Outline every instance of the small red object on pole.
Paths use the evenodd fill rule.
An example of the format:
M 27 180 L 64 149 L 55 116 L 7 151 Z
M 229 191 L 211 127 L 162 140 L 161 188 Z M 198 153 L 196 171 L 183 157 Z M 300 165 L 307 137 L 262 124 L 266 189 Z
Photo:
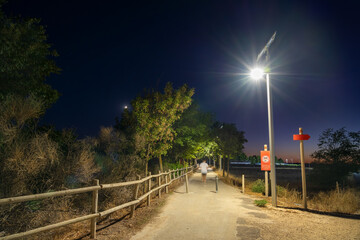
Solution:
M 306 140 L 310 139 L 310 135 L 306 134 L 301 135 L 303 134 L 294 134 L 293 136 L 293 140 Z

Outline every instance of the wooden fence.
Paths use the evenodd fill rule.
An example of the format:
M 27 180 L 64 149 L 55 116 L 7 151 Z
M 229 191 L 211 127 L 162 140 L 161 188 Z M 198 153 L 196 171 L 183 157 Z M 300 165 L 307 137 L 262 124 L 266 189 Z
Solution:
M 98 180 L 94 180 L 94 186 L 46 193 L 22 196 L 2 199 L 0 199 L 0 205 L 16 203 L 36 200 L 53 197 L 77 194 L 81 193 L 92 192 L 92 205 L 91 214 L 86 215 L 50 225 L 15 234 L 9 235 L 4 237 L 0 237 L 0 240 L 6 240 L 15 239 L 58 228 L 71 224 L 88 220 L 91 220 L 90 229 L 90 234 L 92 239 L 96 238 L 96 228 L 97 218 L 102 217 L 124 208 L 131 207 L 130 217 L 133 217 L 136 206 L 138 204 L 143 200 L 147 198 L 147 205 L 150 206 L 151 202 L 151 194 L 157 192 L 160 199 L 161 196 L 161 191 L 164 187 L 167 194 L 168 192 L 168 186 L 176 180 L 182 178 L 186 180 L 186 192 L 189 192 L 188 183 L 188 173 L 194 171 L 195 167 L 193 167 L 178 169 L 165 172 L 154 175 L 149 174 L 149 176 L 134 181 L 105 184 L 100 184 Z M 135 185 L 133 199 L 132 201 L 117 206 L 101 212 L 98 212 L 98 190 Z M 148 187 L 148 191 L 141 196 L 138 196 L 140 184 L 146 182 L 148 183 L 144 185 Z M 151 185 L 152 178 L 157 178 L 157 187 L 153 189 Z M 161 178 L 166 178 L 164 183 Z

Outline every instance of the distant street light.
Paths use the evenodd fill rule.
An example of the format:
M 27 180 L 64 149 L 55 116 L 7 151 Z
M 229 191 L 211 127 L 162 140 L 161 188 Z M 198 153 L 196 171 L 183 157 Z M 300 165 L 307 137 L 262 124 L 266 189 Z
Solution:
M 269 73 L 267 70 L 266 75 L 267 93 L 268 115 L 269 140 L 270 149 L 271 169 L 270 175 L 271 181 L 271 188 L 272 204 L 275 208 L 277 205 L 276 180 L 275 157 L 274 142 L 273 113 L 272 104 L 271 89 L 270 82 Z M 266 53 L 266 64 L 269 64 L 269 48 L 274 40 L 276 35 L 276 31 L 271 38 L 260 53 L 257 58 L 257 63 L 261 57 Z M 264 70 L 258 68 L 254 68 L 250 74 L 251 78 L 257 80 L 262 78 L 264 74 Z

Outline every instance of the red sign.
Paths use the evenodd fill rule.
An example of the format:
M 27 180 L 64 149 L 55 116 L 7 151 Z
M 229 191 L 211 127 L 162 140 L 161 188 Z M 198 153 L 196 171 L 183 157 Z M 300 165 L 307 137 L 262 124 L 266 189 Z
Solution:
M 261 151 L 261 170 L 264 171 L 271 171 L 270 160 L 270 151 Z
M 306 134 L 300 134 L 302 135 L 298 134 L 294 134 L 293 136 L 293 140 L 306 140 L 310 139 L 310 135 Z

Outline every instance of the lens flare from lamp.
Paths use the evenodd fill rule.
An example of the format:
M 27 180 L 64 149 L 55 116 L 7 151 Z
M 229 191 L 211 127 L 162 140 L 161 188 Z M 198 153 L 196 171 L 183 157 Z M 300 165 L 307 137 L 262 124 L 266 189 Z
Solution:
M 252 79 L 257 80 L 261 79 L 262 78 L 264 74 L 264 70 L 260 68 L 254 68 L 253 70 L 252 68 L 250 75 Z

